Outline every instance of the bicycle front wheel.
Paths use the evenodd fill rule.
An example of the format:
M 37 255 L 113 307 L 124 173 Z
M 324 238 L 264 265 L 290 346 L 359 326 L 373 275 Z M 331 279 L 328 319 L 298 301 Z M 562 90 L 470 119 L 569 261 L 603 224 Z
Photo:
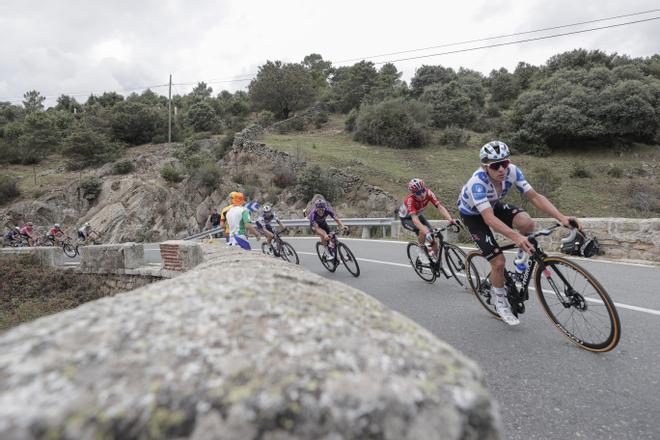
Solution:
M 466 253 L 458 246 L 451 244 L 445 244 L 444 247 L 445 260 L 450 271 L 455 280 L 461 287 L 465 286 L 466 280 Z
M 407 255 L 411 265 L 415 272 L 420 278 L 429 283 L 433 283 L 436 279 L 437 274 L 432 268 L 430 259 L 426 251 L 419 246 L 417 242 L 410 242 L 407 246 Z
M 342 262 L 347 269 L 354 277 L 358 277 L 360 274 L 360 269 L 357 261 L 352 252 L 346 245 L 342 243 L 338 243 L 337 249 Z
M 545 268 L 539 267 L 535 272 L 534 276 L 536 292 L 540 302 L 548 317 L 564 335 L 577 345 L 586 350 L 596 352 L 606 352 L 615 348 L 620 339 L 621 331 L 620 320 L 614 304 L 605 290 L 595 278 L 579 265 L 563 257 L 549 256 L 543 259 Z
M 77 247 L 73 247 L 71 244 L 67 243 L 63 243 L 62 246 L 63 251 L 68 257 L 73 258 L 77 255 Z
M 269 243 L 265 242 L 261 244 L 261 249 L 263 254 L 270 256 L 274 255 L 273 254 L 273 249 Z
M 321 262 L 326 269 L 331 272 L 335 272 L 337 266 L 335 263 L 335 258 L 331 256 L 326 251 L 326 247 L 320 242 L 316 242 L 316 251 L 319 258 Z
M 287 261 L 295 264 L 299 264 L 299 258 L 294 248 L 288 243 L 283 241 L 280 251 L 280 257 Z
M 495 298 L 491 291 L 491 284 L 489 279 L 490 273 L 490 264 L 479 251 L 474 251 L 467 254 L 466 260 L 466 277 L 468 285 L 475 295 L 481 305 L 492 315 L 498 319 L 501 319 L 495 308 Z

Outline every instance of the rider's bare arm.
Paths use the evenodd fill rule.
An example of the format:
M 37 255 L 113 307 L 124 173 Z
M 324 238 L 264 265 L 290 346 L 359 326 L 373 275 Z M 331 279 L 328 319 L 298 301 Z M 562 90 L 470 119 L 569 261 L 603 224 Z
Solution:
M 531 189 L 524 193 L 525 197 L 538 209 L 559 221 L 564 226 L 570 227 L 569 220 L 571 217 L 564 215 L 544 196 L 533 189 Z M 580 230 L 582 226 L 578 219 L 575 219 Z
M 438 204 L 437 208 L 438 210 L 446 220 L 453 224 L 455 221 L 454 219 L 448 211 L 442 204 Z
M 518 247 L 526 252 L 530 253 L 534 251 L 534 248 L 525 236 L 510 228 L 503 222 L 496 217 L 492 208 L 487 208 L 480 213 L 484 221 L 490 228 L 512 240 Z

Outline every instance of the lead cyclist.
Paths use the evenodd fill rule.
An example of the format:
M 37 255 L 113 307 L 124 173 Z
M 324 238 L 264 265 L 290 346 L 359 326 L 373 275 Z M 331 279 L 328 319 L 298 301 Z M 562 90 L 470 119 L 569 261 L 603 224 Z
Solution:
M 483 255 L 489 262 L 491 267 L 490 280 L 496 299 L 495 305 L 498 313 L 508 325 L 519 325 L 519 319 L 513 315 L 507 297 L 504 282 L 505 258 L 493 234 L 493 230 L 512 240 L 519 249 L 518 257 L 533 253 L 534 248 L 525 235 L 534 232 L 534 222 L 528 213 L 514 205 L 500 202 L 513 186 L 537 208 L 549 216 L 554 218 L 566 227 L 571 228 L 570 222 L 575 221 L 579 229 L 583 229 L 581 223 L 575 218 L 564 215 L 544 196 L 535 191 L 525 178 L 521 170 L 509 161 L 510 153 L 508 146 L 503 142 L 495 140 L 482 146 L 480 152 L 481 166 L 473 174 L 461 190 L 457 203 L 463 221 Z

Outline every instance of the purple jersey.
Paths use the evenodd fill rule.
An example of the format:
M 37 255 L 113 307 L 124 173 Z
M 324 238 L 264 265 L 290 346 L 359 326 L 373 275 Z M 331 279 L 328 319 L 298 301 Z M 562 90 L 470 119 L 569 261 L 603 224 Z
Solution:
M 318 223 L 325 222 L 327 217 L 329 216 L 333 218 L 337 218 L 334 212 L 331 208 L 325 208 L 322 214 L 318 214 L 317 209 L 313 209 L 309 216 L 310 223 L 313 224 Z

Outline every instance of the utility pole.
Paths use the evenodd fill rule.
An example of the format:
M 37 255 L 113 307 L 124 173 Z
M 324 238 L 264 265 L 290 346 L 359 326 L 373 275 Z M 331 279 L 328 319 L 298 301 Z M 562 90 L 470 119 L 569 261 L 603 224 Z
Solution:
M 168 143 L 171 143 L 171 122 L 172 118 L 171 109 L 171 94 L 172 80 L 172 76 L 170 73 L 169 78 L 169 84 L 168 105 Z

